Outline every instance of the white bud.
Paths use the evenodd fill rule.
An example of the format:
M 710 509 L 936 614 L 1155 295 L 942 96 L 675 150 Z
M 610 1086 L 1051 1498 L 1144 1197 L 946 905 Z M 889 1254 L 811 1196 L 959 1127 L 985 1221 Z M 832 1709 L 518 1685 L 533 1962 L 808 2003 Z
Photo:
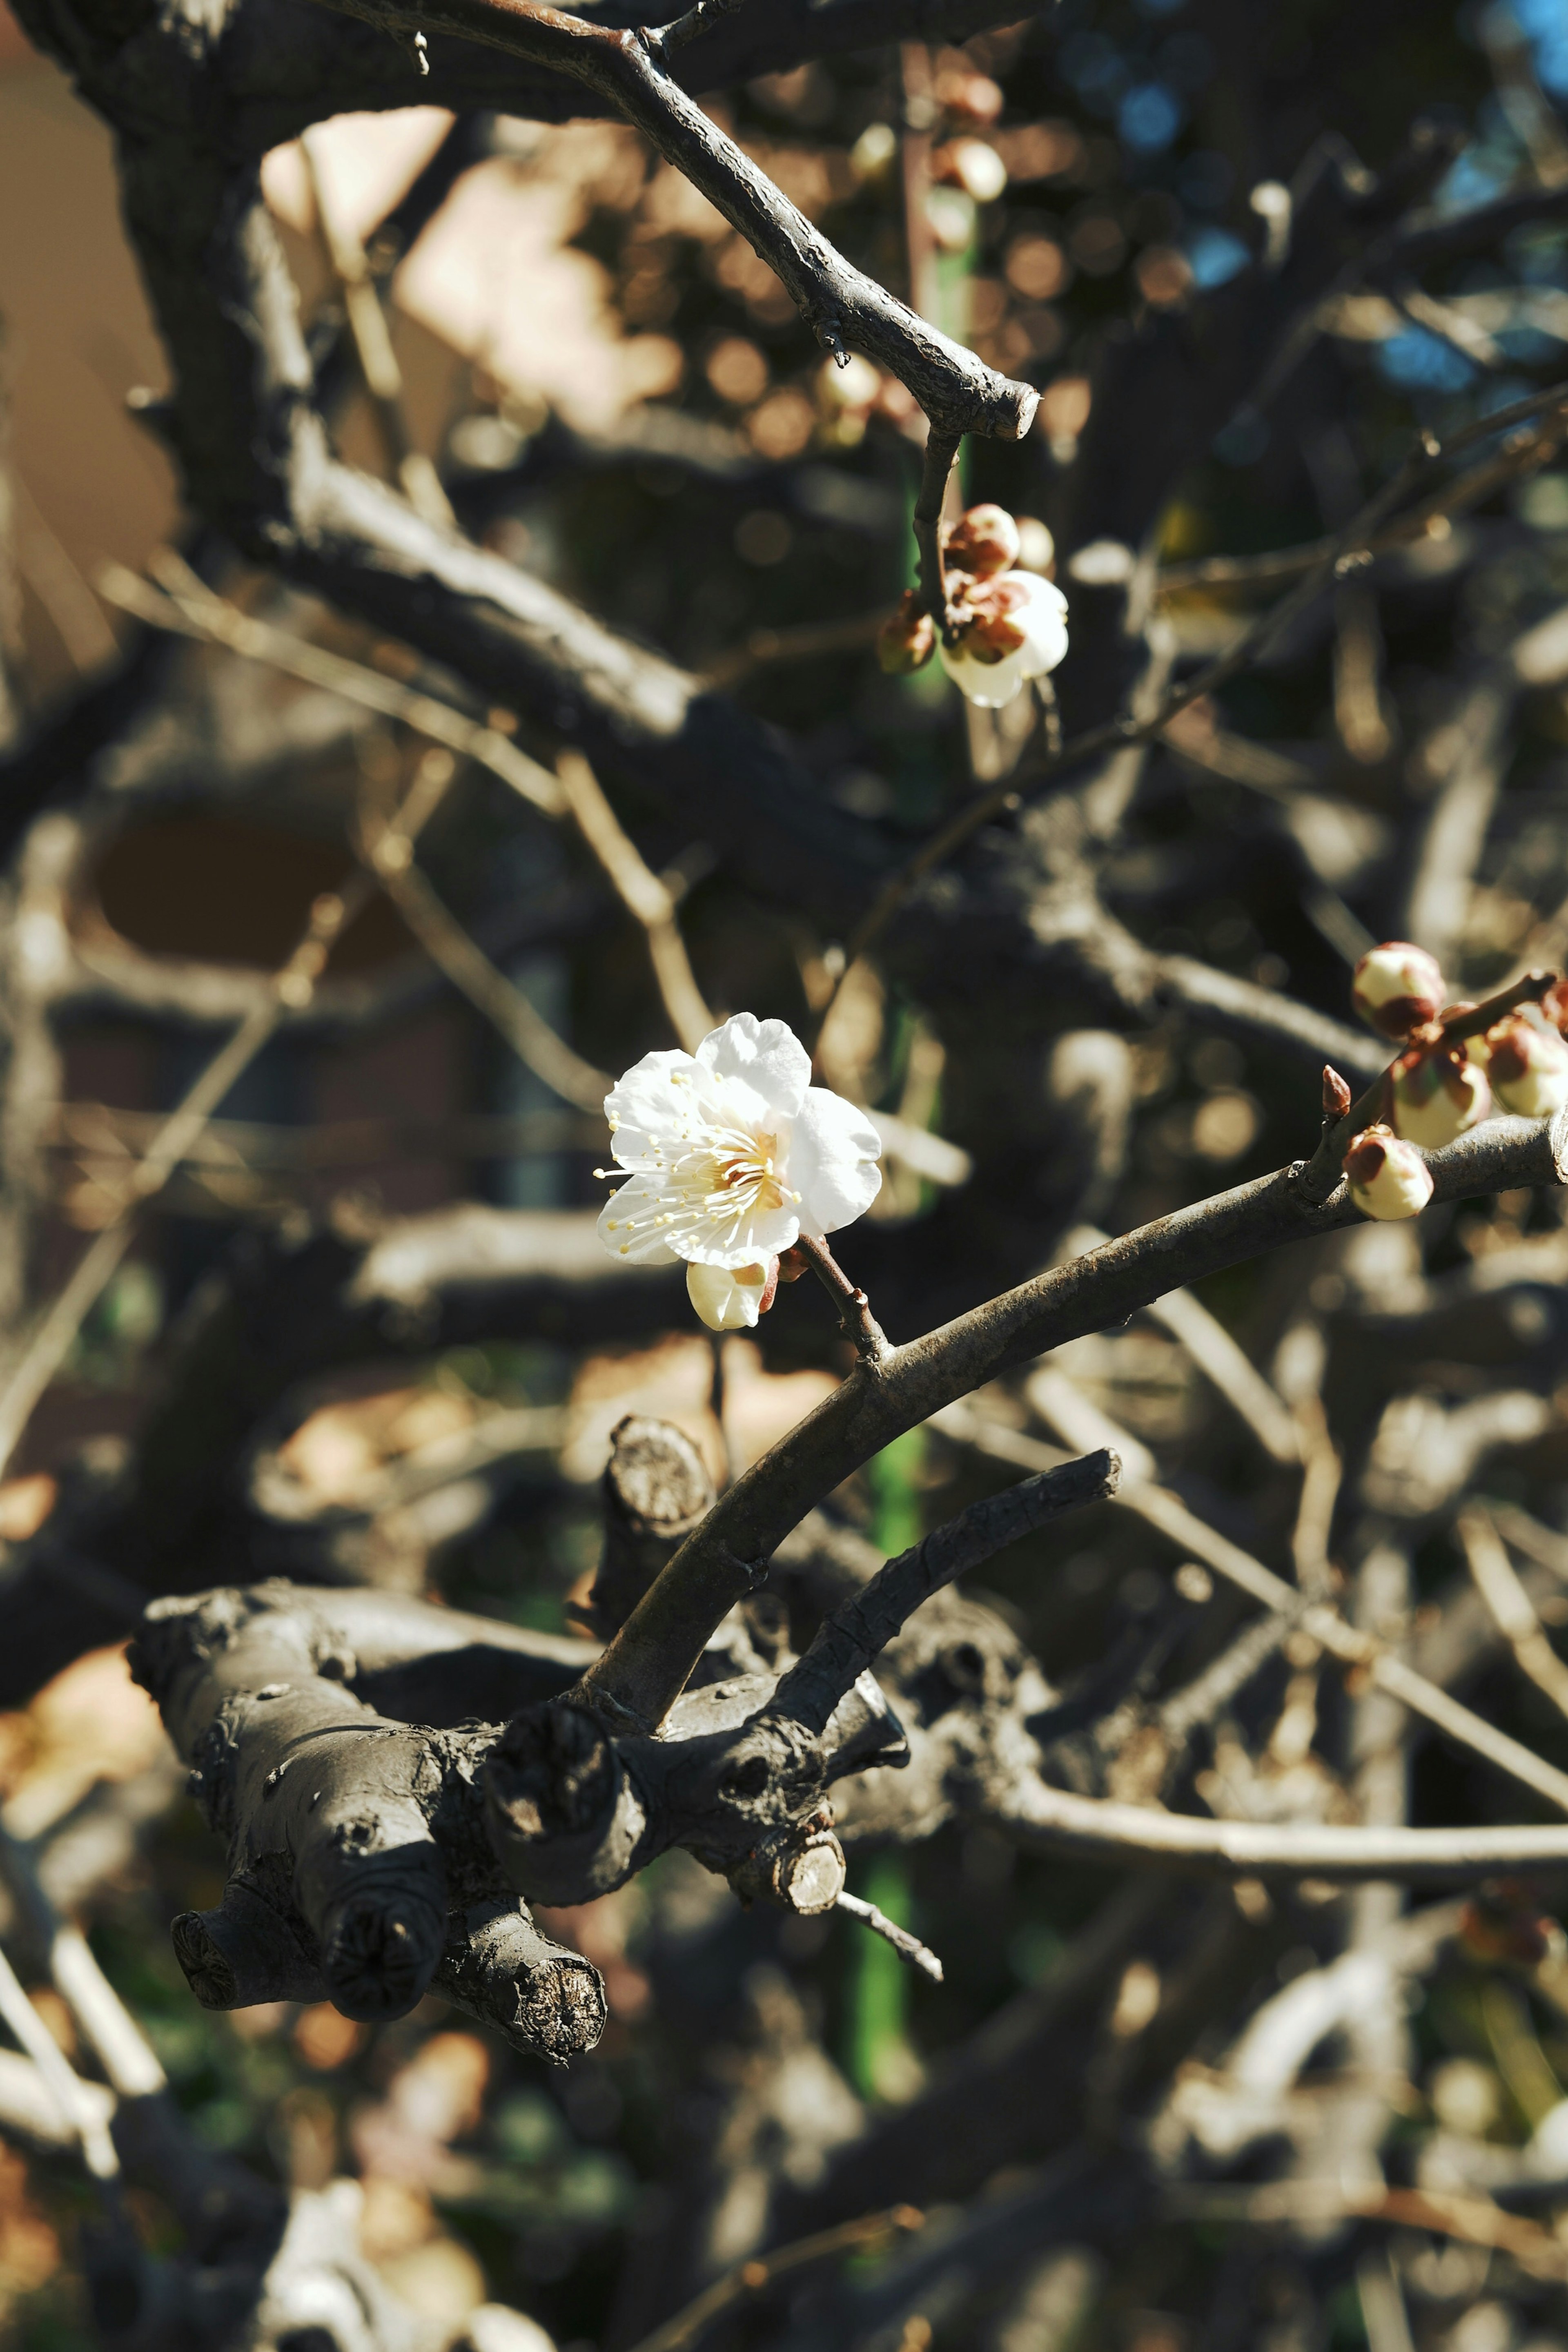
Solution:
M 1568 1102 L 1568 1046 L 1562 1038 L 1517 1015 L 1496 1024 L 1485 1036 L 1491 1087 L 1500 1107 L 1527 1118 L 1551 1118 Z
M 1485 1118 L 1492 1107 L 1487 1072 L 1457 1052 L 1440 1049 L 1411 1055 L 1397 1064 L 1392 1087 L 1394 1128 L 1400 1138 L 1427 1150 L 1439 1149 Z
M 998 655 L 984 642 L 986 624 L 970 633 L 978 650 L 970 650 L 964 641 L 952 647 L 939 640 L 937 649 L 944 668 L 967 698 L 980 707 L 999 708 L 1009 703 L 1026 682 L 1055 669 L 1068 651 L 1067 599 L 1053 583 L 1032 572 L 1013 570 L 984 583 L 969 594 L 974 604 L 984 604 L 987 590 L 1000 590 L 1008 607 L 1003 633 L 1016 641 Z
M 1445 1000 L 1445 982 L 1435 959 L 1425 950 L 1406 941 L 1388 941 L 1367 951 L 1355 965 L 1353 982 L 1353 1000 L 1359 1014 L 1384 1035 L 1396 1038 L 1406 1036 L 1413 1028 L 1436 1017 Z
M 771 1305 L 778 1275 L 777 1258 L 767 1263 L 746 1266 L 734 1271 L 697 1263 L 688 1264 L 686 1284 L 690 1302 L 705 1326 L 716 1332 L 754 1328 L 766 1307 Z
M 1344 1170 L 1354 1204 L 1367 1216 L 1378 1221 L 1398 1221 L 1415 1216 L 1428 1203 L 1435 1187 L 1432 1173 L 1418 1150 L 1379 1122 L 1354 1138 L 1345 1153 Z

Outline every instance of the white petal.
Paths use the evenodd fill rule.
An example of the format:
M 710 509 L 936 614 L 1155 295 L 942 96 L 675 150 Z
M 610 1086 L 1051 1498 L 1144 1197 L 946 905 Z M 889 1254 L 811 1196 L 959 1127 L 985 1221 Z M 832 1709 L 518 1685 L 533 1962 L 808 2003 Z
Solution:
M 754 1328 L 759 1318 L 760 1301 L 767 1284 L 768 1269 L 766 1265 L 747 1265 L 737 1273 L 700 1264 L 689 1265 L 686 1282 L 688 1297 L 701 1321 L 715 1331 Z
M 677 1137 L 690 1112 L 702 1075 L 693 1056 L 681 1051 L 667 1050 L 650 1053 L 621 1077 L 605 1098 L 605 1114 L 613 1129 L 615 1157 L 624 1165 L 633 1165 L 647 1153 L 654 1143 Z
M 1017 619 L 1025 631 L 1030 664 L 1027 676 L 1038 676 L 1055 668 L 1068 651 L 1067 600 L 1057 585 L 1031 572 L 1016 572 L 1007 575 L 1025 588 L 1028 601 Z
M 769 1112 L 792 1119 L 799 1112 L 810 1082 L 810 1062 L 806 1050 L 786 1022 L 775 1019 L 760 1023 L 749 1012 L 737 1014 L 703 1039 L 697 1049 L 696 1061 L 721 1079 L 740 1081 L 757 1093 Z
M 950 649 L 939 642 L 937 651 L 944 669 L 967 699 L 980 708 L 1000 708 L 1010 702 L 1033 673 L 1028 667 L 1030 656 L 1027 645 L 993 664 L 981 663 L 959 649 Z
M 636 1265 L 664 1265 L 675 1262 L 676 1254 L 665 1244 L 657 1228 L 644 1226 L 640 1237 L 635 1237 L 625 1229 L 633 1213 L 659 1204 L 662 1197 L 658 1183 L 638 1175 L 621 1187 L 605 1204 L 597 1222 L 598 1235 L 610 1254 Z
M 800 1230 L 818 1236 L 839 1230 L 863 1213 L 879 1192 L 882 1179 L 877 1163 L 882 1146 L 877 1131 L 862 1110 L 826 1088 L 810 1087 L 792 1132 L 787 1180 L 800 1197 Z
M 789 1204 L 769 1212 L 754 1212 L 739 1220 L 716 1213 L 694 1232 L 689 1228 L 677 1236 L 677 1255 L 687 1262 L 734 1270 L 780 1254 L 793 1244 L 802 1229 L 802 1219 L 794 1204 Z

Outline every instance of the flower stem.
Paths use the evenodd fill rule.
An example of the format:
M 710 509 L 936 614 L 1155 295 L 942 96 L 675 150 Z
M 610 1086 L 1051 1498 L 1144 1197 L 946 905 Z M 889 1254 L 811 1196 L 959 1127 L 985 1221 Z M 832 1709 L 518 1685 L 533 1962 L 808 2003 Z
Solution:
M 860 1363 L 873 1369 L 879 1366 L 892 1355 L 892 1348 L 871 1309 L 866 1293 L 855 1286 L 839 1265 L 824 1241 L 801 1236 L 794 1245 L 838 1307 L 845 1334 L 853 1342 Z

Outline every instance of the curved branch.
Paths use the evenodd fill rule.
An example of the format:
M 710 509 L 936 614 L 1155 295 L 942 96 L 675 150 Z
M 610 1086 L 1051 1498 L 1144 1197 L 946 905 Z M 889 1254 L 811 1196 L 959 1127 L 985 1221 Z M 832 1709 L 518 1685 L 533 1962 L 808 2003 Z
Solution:
M 653 1726 L 660 1721 L 685 1684 L 714 1626 L 748 1591 L 775 1548 L 808 1510 L 893 1438 L 1006 1370 L 1067 1340 L 1111 1327 L 1168 1291 L 1291 1242 L 1354 1224 L 1360 1216 L 1343 1186 L 1322 1207 L 1300 1199 L 1290 1170 L 1282 1170 L 1155 1222 L 1011 1290 L 873 1365 L 862 1363 L 833 1394 L 735 1484 L 666 1568 L 585 1679 L 585 1695 L 603 1697 Z M 1557 1185 L 1568 1180 L 1568 1111 L 1552 1122 L 1491 1120 L 1430 1157 L 1437 1202 L 1511 1187 Z
M 1035 1780 L 1018 1789 L 1011 1807 L 992 1816 L 994 1827 L 1030 1849 L 1128 1866 L 1133 1864 L 1201 1872 L 1223 1877 L 1308 1875 L 1347 1884 L 1377 1880 L 1459 1885 L 1501 1872 L 1568 1869 L 1568 1824 L 1431 1830 L 1201 1820 L 1127 1803 L 1080 1797 Z

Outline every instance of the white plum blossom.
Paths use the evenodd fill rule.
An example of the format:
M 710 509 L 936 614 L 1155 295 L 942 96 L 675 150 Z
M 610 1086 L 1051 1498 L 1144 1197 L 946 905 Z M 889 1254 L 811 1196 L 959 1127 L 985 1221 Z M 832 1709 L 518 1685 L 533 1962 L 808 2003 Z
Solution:
M 1435 1183 L 1430 1169 L 1415 1146 L 1395 1135 L 1387 1126 L 1379 1122 L 1357 1134 L 1346 1149 L 1343 1164 L 1353 1201 L 1365 1215 L 1378 1221 L 1398 1221 L 1415 1216 L 1428 1203 Z
M 1445 983 L 1437 962 L 1427 951 L 1408 942 L 1386 941 L 1363 954 L 1353 974 L 1353 999 L 1356 1011 L 1381 1034 L 1400 1039 L 1419 1024 L 1435 1019 L 1445 1000 Z
M 829 1090 L 810 1085 L 810 1056 L 787 1024 L 739 1013 L 706 1036 L 695 1053 L 651 1052 L 620 1079 L 604 1102 L 615 1160 L 630 1178 L 604 1206 L 597 1229 L 611 1253 L 643 1265 L 685 1260 L 692 1304 L 712 1328 L 750 1328 L 768 1300 L 778 1256 L 802 1236 L 821 1239 L 863 1214 L 880 1190 L 880 1138 L 865 1113 Z
M 1068 652 L 1067 600 L 1060 589 L 1033 572 L 1009 571 L 976 583 L 967 596 L 977 615 L 952 646 L 938 640 L 937 650 L 944 668 L 968 701 L 988 709 L 1008 704 L 1025 683 L 1055 669 Z

